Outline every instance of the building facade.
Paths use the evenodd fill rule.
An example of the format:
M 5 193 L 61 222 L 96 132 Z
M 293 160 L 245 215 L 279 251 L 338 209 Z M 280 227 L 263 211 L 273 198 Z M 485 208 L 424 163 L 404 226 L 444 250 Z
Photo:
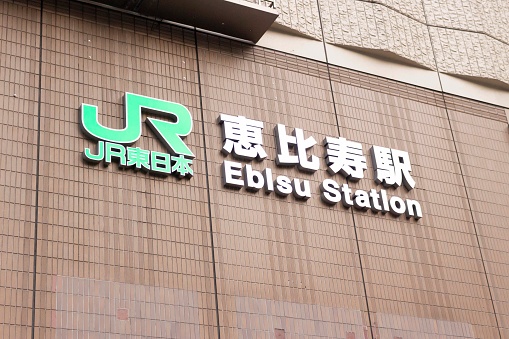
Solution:
M 240 0 L 201 2 L 203 13 L 185 11 L 184 2 L 126 1 L 9 0 L 0 2 L 0 144 L 0 337 L 5 338 L 229 338 L 442 339 L 509 339 L 509 166 L 509 6 L 506 1 L 448 0 L 369 1 L 359 0 L 279 0 L 270 4 Z M 241 6 L 232 12 L 218 10 L 230 5 Z M 184 8 L 176 14 L 171 11 L 173 4 Z M 395 183 L 386 175 L 392 169 Z

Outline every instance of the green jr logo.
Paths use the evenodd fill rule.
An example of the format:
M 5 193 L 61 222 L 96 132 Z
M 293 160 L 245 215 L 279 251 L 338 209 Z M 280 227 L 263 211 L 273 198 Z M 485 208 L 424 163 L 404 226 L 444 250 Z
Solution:
M 80 126 L 84 134 L 90 138 L 98 141 L 97 153 L 93 154 L 88 147 L 83 152 L 84 159 L 94 164 L 104 160 L 106 167 L 113 159 L 118 160 L 120 167 L 133 167 L 164 175 L 175 173 L 181 177 L 193 175 L 193 171 L 190 167 L 195 156 L 182 140 L 192 131 L 192 118 L 188 109 L 180 104 L 130 93 L 126 93 L 124 97 L 124 113 L 125 127 L 121 129 L 114 129 L 101 125 L 98 120 L 98 106 L 82 104 L 80 108 Z M 149 113 L 167 117 L 171 122 L 148 117 L 145 121 L 169 152 L 171 154 L 145 150 L 135 147 L 127 147 L 123 145 L 132 145 L 140 138 L 142 129 L 142 113 Z

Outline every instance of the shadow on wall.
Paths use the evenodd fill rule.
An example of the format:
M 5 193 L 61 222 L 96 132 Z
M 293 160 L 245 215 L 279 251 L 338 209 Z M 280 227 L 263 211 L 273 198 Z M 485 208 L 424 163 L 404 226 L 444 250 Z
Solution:
M 453 77 L 457 78 L 478 84 L 494 89 L 500 89 L 509 91 L 509 84 L 499 80 L 484 77 L 474 76 L 462 75 L 451 73 L 445 73 Z
M 432 70 L 432 69 L 410 59 L 401 56 L 395 53 L 388 50 L 373 49 L 361 47 L 341 45 L 337 45 L 337 46 L 356 52 L 361 53 L 379 60 L 393 62 L 400 64 L 419 68 L 427 70 Z

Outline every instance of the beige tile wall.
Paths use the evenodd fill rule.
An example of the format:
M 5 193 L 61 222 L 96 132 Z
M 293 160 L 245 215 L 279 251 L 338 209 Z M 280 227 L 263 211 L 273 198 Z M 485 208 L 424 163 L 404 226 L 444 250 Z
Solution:
M 309 153 L 320 157 L 323 152 L 321 141 L 327 136 L 337 136 L 336 120 L 325 66 L 315 62 L 240 45 L 210 36 L 200 35 L 198 40 L 206 134 L 210 173 L 212 218 L 216 255 L 219 310 L 222 337 L 229 338 L 255 337 L 272 339 L 275 329 L 283 329 L 287 338 L 346 336 L 348 331 L 355 332 L 359 338 L 368 324 L 351 215 L 347 212 L 329 208 L 321 203 L 318 194 L 319 183 L 327 176 L 321 159 L 321 169 L 312 175 L 301 172 L 294 168 L 282 168 L 275 165 L 276 156 L 274 130 L 276 123 L 286 124 L 289 134 L 294 127 L 304 128 L 305 137 L 312 136 L 319 142 Z M 268 157 L 263 162 L 250 161 L 255 169 L 272 168 L 274 174 L 309 180 L 313 197 L 306 202 L 298 201 L 292 195 L 281 199 L 273 193 L 267 196 L 264 192 L 250 193 L 242 189 L 238 191 L 222 187 L 220 170 L 223 160 L 236 161 L 231 155 L 225 156 L 220 152 L 222 147 L 221 126 L 215 122 L 220 113 L 239 115 L 264 122 L 263 141 Z M 342 326 L 342 333 L 336 333 L 333 321 L 324 314 L 312 317 L 306 313 L 313 309 L 322 309 L 328 312 L 331 308 L 343 310 L 335 320 Z M 249 306 L 259 303 L 270 309 L 274 307 L 272 325 L 268 321 L 264 308 Z M 258 328 L 250 328 L 248 324 L 258 318 L 264 319 Z M 301 325 L 313 318 L 315 326 Z
M 40 14 L 39 7 L 16 2 L 0 2 L 0 100 L 0 136 L 1 152 L 0 166 L 0 332 L 4 338 L 29 338 L 31 333 L 30 329 L 32 318 L 34 241 L 35 229 L 34 225 L 36 193 L 38 85 L 39 62 L 39 22 Z
M 53 287 L 54 277 L 70 277 L 89 287 L 111 282 L 111 287 L 127 284 L 139 293 L 133 301 L 149 300 L 149 291 L 181 291 L 194 296 L 196 314 L 191 321 L 199 326 L 170 329 L 177 337 L 214 338 L 217 333 L 216 324 L 210 237 L 198 91 L 198 82 L 193 32 L 159 24 L 82 4 L 60 1 L 45 4 L 43 34 L 41 163 L 39 260 L 37 286 L 36 338 L 54 338 L 60 335 L 83 337 L 94 332 L 85 326 L 67 326 L 65 333 L 58 332 L 52 322 L 58 309 L 57 292 Z M 81 157 L 85 147 L 93 147 L 94 143 L 83 136 L 78 127 L 78 109 L 81 103 L 98 105 L 102 124 L 119 129 L 123 123 L 123 96 L 126 91 L 181 103 L 188 107 L 194 118 L 194 131 L 185 140 L 198 157 L 193 165 L 195 176 L 191 181 L 171 176 L 165 179 L 129 169 L 121 171 L 115 163 L 107 167 L 84 163 Z M 165 324 L 165 319 L 148 317 L 140 317 L 141 324 L 137 331 L 117 324 L 117 333 L 135 338 L 160 338 L 161 333 L 145 332 L 155 323 Z M 142 137 L 135 145 L 147 150 L 166 151 L 144 124 Z M 165 307 L 176 309 L 179 305 L 174 297 L 160 301 Z M 134 315 L 143 310 L 143 304 L 134 302 L 128 311 Z M 78 318 L 90 313 L 78 308 L 75 313 Z M 104 337 L 110 330 L 100 329 L 96 337 Z M 100 313 L 94 313 L 95 319 L 103 317 Z M 112 323 L 124 321 L 113 318 Z
M 507 236 L 508 220 L 509 215 L 507 211 L 507 164 L 509 160 L 508 153 L 509 149 L 508 144 L 509 138 L 507 122 L 504 116 L 505 110 L 448 96 L 446 100 L 466 187 L 474 220 L 476 224 L 485 265 L 497 314 L 499 324 L 503 338 L 509 337 L 509 304 L 507 264 L 508 257 L 507 246 L 509 240 Z M 474 108 L 487 110 L 500 113 L 499 119 L 488 120 L 478 116 L 466 114 L 467 109 L 476 109 Z
M 363 143 L 368 165 L 364 178 L 352 186 L 368 190 L 372 188 L 379 190 L 384 186 L 376 185 L 369 150 L 372 145 L 394 148 L 409 152 L 416 187 L 410 191 L 403 187 L 387 189 L 388 194 L 416 200 L 421 203 L 424 217 L 418 221 L 367 212 L 354 211 L 354 216 L 359 235 L 359 243 L 364 270 L 369 305 L 375 332 L 380 332 L 381 338 L 390 338 L 398 336 L 398 332 L 405 338 L 421 338 L 428 334 L 437 339 L 442 334 L 440 326 L 408 325 L 409 317 L 424 323 L 433 318 L 453 325 L 446 338 L 496 338 L 498 331 L 465 190 L 442 96 L 434 92 L 385 80 L 381 81 L 375 77 L 334 68 L 332 72 L 335 98 L 343 137 Z M 471 326 L 469 333 L 464 332 Z

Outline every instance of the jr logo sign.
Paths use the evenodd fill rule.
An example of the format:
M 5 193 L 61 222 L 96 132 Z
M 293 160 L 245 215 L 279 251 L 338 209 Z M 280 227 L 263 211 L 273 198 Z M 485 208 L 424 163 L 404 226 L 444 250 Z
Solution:
M 114 160 L 119 162 L 119 167 L 132 167 L 164 175 L 174 173 L 181 177 L 193 175 L 192 160 L 195 156 L 182 140 L 192 131 L 192 118 L 188 109 L 180 104 L 130 93 L 126 93 L 124 99 L 124 115 L 125 127 L 121 129 L 114 129 L 101 125 L 98 118 L 98 106 L 82 104 L 80 108 L 80 126 L 84 134 L 90 138 L 98 141 L 96 155 L 87 147 L 83 153 L 84 160 L 94 163 L 103 161 L 106 166 Z M 142 129 L 142 112 L 167 117 L 168 121 L 147 117 L 145 121 L 170 154 L 146 150 L 136 147 L 129 147 L 125 145 L 132 145 L 140 138 Z

